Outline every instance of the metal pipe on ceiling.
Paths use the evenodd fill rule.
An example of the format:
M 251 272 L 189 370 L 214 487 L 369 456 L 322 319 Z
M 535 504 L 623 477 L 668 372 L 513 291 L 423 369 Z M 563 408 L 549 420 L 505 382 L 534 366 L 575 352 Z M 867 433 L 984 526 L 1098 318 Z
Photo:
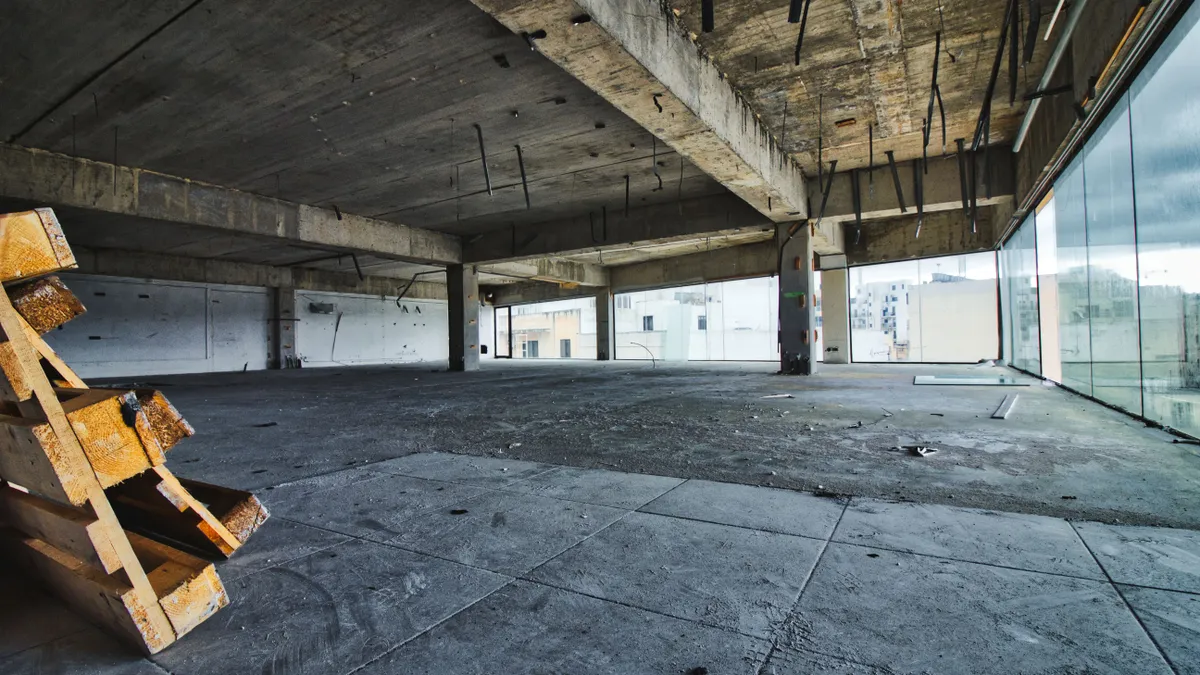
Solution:
M 1055 72 L 1065 54 L 1083 11 L 1088 6 L 1088 0 L 1075 0 L 1071 7 L 1062 32 L 1050 56 L 1036 90 L 1045 90 L 1049 88 Z M 1013 144 L 1013 153 L 1019 152 L 1031 126 L 1042 99 L 1038 98 L 1032 101 L 1023 119 Z

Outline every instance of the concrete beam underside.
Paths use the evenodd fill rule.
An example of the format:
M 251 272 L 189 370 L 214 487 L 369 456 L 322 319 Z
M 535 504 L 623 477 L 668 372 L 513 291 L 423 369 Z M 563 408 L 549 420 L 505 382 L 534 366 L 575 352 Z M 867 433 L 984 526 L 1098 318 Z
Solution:
M 609 277 L 608 270 L 600 265 L 550 258 L 541 258 L 535 260 L 502 262 L 477 265 L 479 272 L 502 276 L 546 282 L 594 287 L 602 287 L 608 284 Z
M 896 166 L 903 200 L 898 199 L 894 178 L 886 162 L 870 172 L 864 169 L 835 173 L 821 223 L 842 223 L 846 231 L 847 247 L 855 237 L 855 215 L 853 181 L 858 179 L 861 215 L 864 222 L 917 214 L 917 182 L 914 173 L 916 162 L 906 162 Z M 967 181 L 962 181 L 958 157 L 952 155 L 929 158 L 921 178 L 921 193 L 924 213 L 963 210 L 965 187 L 969 186 L 970 168 L 965 164 Z M 1010 145 L 1003 145 L 975 153 L 976 202 L 981 208 L 1010 201 L 1015 191 L 1015 164 Z M 809 198 L 815 212 L 819 211 L 822 200 L 822 190 L 815 182 L 809 185 Z
M 690 37 L 668 6 L 648 0 L 471 0 L 511 30 L 525 35 L 545 31 L 545 38 L 535 40 L 535 48 L 774 222 L 789 222 L 809 216 L 805 177 L 798 163 L 781 148 L 746 101 Z M 836 223 L 817 233 L 818 250 L 840 253 Z M 574 23 L 581 10 L 590 16 L 589 22 Z
M 623 210 L 611 210 L 604 224 L 595 215 L 511 227 L 470 238 L 463 244 L 464 263 L 482 263 L 492 261 L 533 259 L 550 255 L 569 255 L 589 252 L 619 250 L 634 244 L 663 244 L 694 239 L 699 236 L 729 234 L 773 228 L 773 223 L 736 196 L 727 194 L 664 204 L 631 208 L 626 216 Z
M 399 279 L 368 276 L 361 280 L 356 274 L 296 267 L 281 267 L 228 261 L 109 249 L 94 249 L 73 246 L 79 273 L 130 278 L 221 284 L 273 288 L 283 288 L 383 296 L 393 296 L 409 282 Z M 417 299 L 446 300 L 445 284 L 417 280 L 405 296 Z
M 178 223 L 320 247 L 336 251 L 366 253 L 403 260 L 444 265 L 462 262 L 461 242 L 458 237 L 366 217 L 294 203 L 150 171 L 10 145 L 0 144 L 0 197 L 23 200 L 50 207 L 73 207 L 142 219 L 154 223 Z

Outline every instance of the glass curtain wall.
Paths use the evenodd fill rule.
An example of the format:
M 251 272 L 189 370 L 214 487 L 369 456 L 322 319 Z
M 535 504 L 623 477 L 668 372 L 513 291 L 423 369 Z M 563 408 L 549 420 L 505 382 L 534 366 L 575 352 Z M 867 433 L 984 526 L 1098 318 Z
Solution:
M 999 343 L 996 255 L 989 252 L 848 268 L 852 361 L 859 362 L 971 363 L 999 357 Z
M 1002 248 L 1000 254 L 1000 262 L 1003 272 L 1001 304 L 1005 329 L 1004 341 L 1009 362 L 1014 366 L 1028 372 L 1041 373 L 1041 350 L 1039 324 L 1039 306 L 1036 231 L 1033 218 L 1029 217 Z
M 618 294 L 614 297 L 615 355 L 617 359 L 651 359 L 670 361 L 706 360 L 778 360 L 778 286 L 776 277 L 767 277 Z
M 1196 67 L 1200 60 L 1200 5 L 1194 3 L 1131 87 L 1129 110 L 1136 205 L 1138 289 L 1144 416 L 1194 435 L 1200 435 L 1200 116 L 1200 89 L 1197 85 Z
M 597 354 L 595 297 L 511 306 L 512 348 L 511 357 L 515 359 L 596 359 Z M 502 330 L 504 325 L 498 320 L 498 330 Z M 504 339 L 498 335 L 498 340 Z
M 1036 260 L 1034 285 L 1040 301 L 1041 374 L 1067 387 L 1191 435 L 1200 435 L 1200 116 L 1200 87 L 1196 87 L 1195 64 L 1200 62 L 1200 4 L 1193 4 L 1109 115 L 1055 183 L 1052 199 L 1038 211 L 1032 228 L 1025 222 L 1001 248 L 1004 325 L 1013 363 L 1029 371 L 1029 334 L 1018 296 L 1030 285 L 1024 254 L 1032 231 Z

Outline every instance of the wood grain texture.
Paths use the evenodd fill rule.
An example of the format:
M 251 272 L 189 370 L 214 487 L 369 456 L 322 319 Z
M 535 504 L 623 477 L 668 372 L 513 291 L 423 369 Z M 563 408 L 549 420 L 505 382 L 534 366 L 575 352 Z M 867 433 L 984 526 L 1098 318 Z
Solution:
M 0 215 L 0 281 L 7 282 L 15 281 L 75 267 L 76 263 L 57 219 L 51 209 L 38 209 L 33 211 Z

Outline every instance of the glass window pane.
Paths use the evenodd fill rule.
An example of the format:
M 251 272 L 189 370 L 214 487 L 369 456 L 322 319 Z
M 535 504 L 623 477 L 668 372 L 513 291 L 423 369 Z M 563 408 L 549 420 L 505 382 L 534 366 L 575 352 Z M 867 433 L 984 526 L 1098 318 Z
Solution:
M 511 307 L 501 307 L 496 309 L 494 314 L 495 332 L 495 356 L 498 358 L 511 357 L 509 328 L 511 311 Z
M 949 362 L 968 363 L 997 358 L 999 351 L 999 333 L 995 253 L 988 252 L 849 268 L 852 358 L 857 362 Z
M 1200 89 L 1196 85 L 1196 64 L 1200 62 L 1200 4 L 1193 4 L 1135 82 L 1131 92 L 1131 119 L 1136 200 L 1145 416 L 1193 435 L 1200 435 L 1200 119 L 1195 112 L 1200 105 Z
M 551 359 L 568 358 L 596 360 L 596 330 L 595 297 L 566 300 L 522 305 L 512 307 L 512 357 L 519 359 Z M 564 341 L 569 341 L 570 348 L 563 348 Z
M 1055 199 L 1051 198 L 1035 216 L 1038 287 L 1039 330 L 1041 341 L 1041 376 L 1056 382 L 1062 382 L 1061 354 L 1058 319 L 1059 315 L 1058 286 L 1057 242 Z
M 729 360 L 759 360 L 772 361 L 778 359 L 778 303 L 777 278 L 768 277 L 618 294 L 615 298 L 614 320 L 616 336 L 616 359 L 651 359 L 670 361 Z
M 1059 311 L 1058 320 L 1062 384 L 1087 395 L 1092 395 L 1090 332 L 1090 306 L 1088 276 L 1088 261 L 1083 161 L 1078 157 L 1063 174 L 1055 185 L 1057 281 Z
M 1109 117 L 1087 144 L 1084 157 L 1087 227 L 1090 333 L 1092 361 L 1093 395 L 1099 399 L 1137 414 L 1141 414 L 1141 375 L 1138 319 L 1136 242 L 1135 238 L 1128 110 L 1121 105 Z
M 1027 218 L 1005 244 L 1003 252 L 1004 258 L 1004 274 L 1002 286 L 1007 295 L 1011 348 L 1009 359 L 1012 365 L 1028 372 L 1040 374 L 1041 370 L 1038 285 L 1036 251 L 1036 231 L 1033 218 Z

